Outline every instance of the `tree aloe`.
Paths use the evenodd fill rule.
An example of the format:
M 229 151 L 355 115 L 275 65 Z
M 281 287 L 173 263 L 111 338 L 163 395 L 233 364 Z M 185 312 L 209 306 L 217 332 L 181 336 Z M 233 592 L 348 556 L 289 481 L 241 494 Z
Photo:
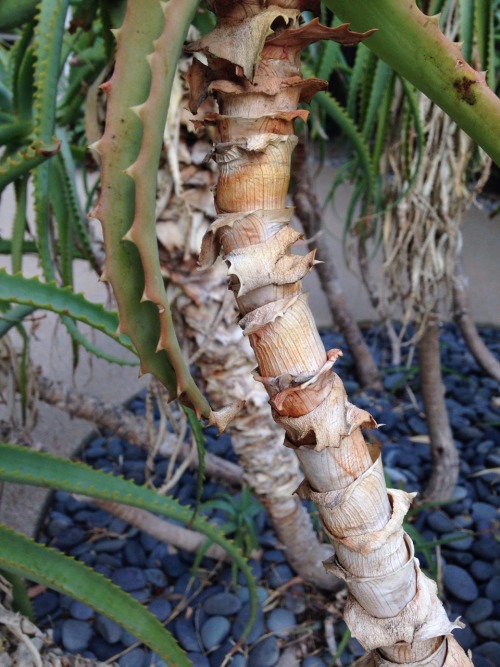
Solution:
M 201 115 L 198 121 L 215 126 L 217 140 L 212 154 L 220 169 L 215 201 L 218 216 L 205 236 L 200 257 L 202 266 L 211 264 L 221 251 L 229 269 L 230 282 L 241 316 L 240 323 L 253 348 L 258 362 L 257 377 L 267 389 L 274 418 L 285 430 L 285 445 L 295 450 L 306 475 L 297 494 L 314 501 L 337 553 L 326 567 L 346 581 L 350 592 L 344 615 L 354 635 L 369 652 L 363 664 L 401 664 L 466 665 L 470 662 L 451 635 L 453 627 L 437 597 L 435 584 L 423 575 L 414 556 L 412 543 L 401 527 L 413 494 L 386 489 L 379 450 L 367 447 L 360 430 L 377 426 L 369 414 L 348 403 L 342 383 L 332 369 L 340 350 L 325 352 L 301 287 L 301 279 L 314 264 L 314 252 L 304 257 L 294 257 L 289 250 L 300 236 L 289 227 L 291 212 L 286 206 L 292 152 L 297 140 L 293 132 L 293 120 L 305 114 L 296 108 L 299 102 L 306 102 L 325 84 L 317 79 L 301 79 L 299 54 L 305 46 L 319 39 L 335 39 L 343 43 L 354 43 L 371 35 L 352 32 L 346 25 L 331 29 L 319 25 L 316 19 L 301 26 L 300 11 L 318 9 L 314 1 L 271 2 L 214 0 L 211 4 L 218 18 L 215 30 L 188 47 L 190 51 L 204 54 L 207 63 L 195 59 L 190 70 L 191 109 L 195 114 L 209 92 L 216 97 L 219 112 Z

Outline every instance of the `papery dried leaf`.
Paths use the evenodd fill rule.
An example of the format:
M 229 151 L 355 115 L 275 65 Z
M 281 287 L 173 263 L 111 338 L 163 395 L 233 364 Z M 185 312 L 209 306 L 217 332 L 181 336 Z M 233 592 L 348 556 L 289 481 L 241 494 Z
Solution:
M 286 284 L 293 283 L 300 279 L 312 268 L 314 261 L 314 251 L 303 257 L 289 255 L 289 247 L 303 236 L 286 225 L 273 238 L 261 244 L 250 246 L 242 250 L 236 250 L 224 257 L 229 266 L 228 274 L 237 276 L 240 284 L 237 296 L 241 296 L 257 288 L 270 284 Z
M 218 24 L 212 31 L 200 39 L 188 45 L 185 50 L 192 53 L 200 52 L 223 59 L 229 62 L 240 66 L 245 77 L 249 80 L 253 80 L 254 67 L 258 61 L 266 38 L 273 33 L 272 24 L 280 17 L 285 24 L 298 24 L 300 12 L 296 10 L 284 10 L 274 7 L 268 7 L 262 11 L 239 22 Z
M 317 18 L 296 29 L 290 29 L 282 32 L 278 35 L 267 39 L 265 45 L 263 52 L 263 57 L 275 59 L 286 59 L 299 64 L 300 52 L 309 45 L 317 41 L 326 40 L 330 40 L 335 41 L 344 45 L 355 45 L 372 35 L 377 30 L 375 29 L 362 33 L 351 31 L 348 24 L 343 24 L 337 27 L 331 28 L 323 25 L 319 23 Z
M 215 425 L 219 434 L 223 433 L 226 428 L 234 418 L 245 406 L 245 400 L 239 400 L 219 410 L 211 412 L 208 423 L 210 425 Z
M 270 302 L 259 308 L 257 308 L 245 316 L 240 321 L 240 325 L 243 329 L 245 335 L 253 334 L 263 327 L 275 321 L 277 317 L 282 317 L 285 313 L 287 309 L 294 305 L 301 295 L 297 295 L 290 298 Z

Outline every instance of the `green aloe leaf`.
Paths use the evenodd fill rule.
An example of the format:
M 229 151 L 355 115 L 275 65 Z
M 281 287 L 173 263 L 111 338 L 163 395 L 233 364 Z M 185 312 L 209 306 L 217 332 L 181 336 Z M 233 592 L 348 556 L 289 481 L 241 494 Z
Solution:
M 116 333 L 118 325 L 118 317 L 116 313 L 104 309 L 101 305 L 88 301 L 83 295 L 74 293 L 71 288 L 60 287 L 53 283 L 43 283 L 36 278 L 26 278 L 20 274 L 12 275 L 0 270 L 0 299 L 22 305 L 48 310 L 59 314 L 68 316 L 101 331 L 134 353 L 135 351 L 128 337 Z
M 220 528 L 211 524 L 202 516 L 193 517 L 191 508 L 181 504 L 173 498 L 162 496 L 153 490 L 137 485 L 130 481 L 91 468 L 81 463 L 69 461 L 40 452 L 17 446 L 0 443 L 0 480 L 43 487 L 81 494 L 109 501 L 121 503 L 140 508 L 181 522 L 200 532 L 212 541 L 225 549 L 245 577 L 250 594 L 251 612 L 245 634 L 252 628 L 258 605 L 256 585 L 252 572 L 246 559 L 232 541 L 224 537 Z
M 110 618 L 130 632 L 168 662 L 171 667 L 189 667 L 191 663 L 170 633 L 162 625 L 158 620 L 137 601 L 107 579 L 81 563 L 50 548 L 43 546 L 20 534 L 0 525 L 0 567 L 16 575 L 34 580 L 84 603 Z

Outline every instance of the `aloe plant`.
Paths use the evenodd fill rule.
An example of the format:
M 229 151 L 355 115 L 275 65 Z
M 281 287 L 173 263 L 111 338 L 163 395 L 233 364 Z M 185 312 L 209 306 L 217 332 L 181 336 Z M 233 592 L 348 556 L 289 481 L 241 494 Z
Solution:
M 292 212 L 285 206 L 291 154 L 296 141 L 292 127 L 294 118 L 306 118 L 307 112 L 295 108 L 325 86 L 319 79 L 301 79 L 300 51 L 311 42 L 334 37 L 349 43 L 362 40 L 449 112 L 498 161 L 500 154 L 497 127 L 500 105 L 481 75 L 467 64 L 460 51 L 441 34 L 437 20 L 422 15 L 414 3 L 327 0 L 326 4 L 353 22 L 351 27 L 324 28 L 315 21 L 300 25 L 300 10 L 319 11 L 318 0 L 240 1 L 210 0 L 218 21 L 213 31 L 188 48 L 208 56 L 207 64 L 195 59 L 189 76 L 192 87 L 191 108 L 195 113 L 209 92 L 216 96 L 220 111 L 200 120 L 216 126 L 217 142 L 213 153 L 221 171 L 215 201 L 219 217 L 205 238 L 201 261 L 211 263 L 222 249 L 232 277 L 230 283 L 242 316 L 240 324 L 249 337 L 258 360 L 258 377 L 269 393 L 274 418 L 286 431 L 286 444 L 297 452 L 306 476 L 298 494 L 318 502 L 321 517 L 338 553 L 329 568 L 347 580 L 350 591 L 345 615 L 355 635 L 370 652 L 363 664 L 417 664 L 432 658 L 437 665 L 466 665 L 469 661 L 449 634 L 453 626 L 437 601 L 434 588 L 421 573 L 400 523 L 411 499 L 406 493 L 386 490 L 378 455 L 367 450 L 359 428 L 374 425 L 370 416 L 348 403 L 339 377 L 330 371 L 340 351 L 324 351 L 299 282 L 314 263 L 314 253 L 300 259 L 292 256 L 289 249 L 298 236 L 288 225 Z M 142 372 L 151 372 L 191 410 L 223 427 L 241 403 L 215 414 L 193 382 L 174 335 L 169 308 L 160 275 L 153 216 L 155 189 L 150 181 L 156 170 L 173 71 L 197 3 L 193 0 L 171 0 L 163 7 L 155 0 L 129 0 L 123 26 L 115 31 L 117 51 L 113 77 L 102 85 L 107 97 L 107 128 L 95 148 L 101 159 L 101 195 L 94 213 L 103 223 L 107 265 L 102 279 L 111 281 L 118 305 L 121 335 L 128 335 L 139 355 Z M 38 250 L 47 283 L 55 277 L 54 262 L 59 255 L 55 238 L 66 252 L 70 244 L 63 224 L 51 235 L 50 180 L 66 142 L 63 135 L 54 142 L 56 82 L 63 54 L 62 32 L 67 4 L 64 0 L 42 0 L 34 43 L 30 48 L 31 27 L 25 28 L 17 49 L 12 49 L 14 79 L 21 82 L 23 73 L 34 71 L 33 110 L 29 98 L 0 94 L 2 118 L 8 121 L 3 137 L 10 142 L 0 173 L 0 184 L 18 181 L 18 221 L 24 220 L 26 177 L 34 166 Z M 365 147 L 378 105 L 368 102 L 366 128 L 360 133 L 346 123 L 357 145 L 369 189 L 374 183 Z M 35 303 L 21 296 L 9 315 L 18 322 Z M 53 195 L 54 216 L 61 221 L 72 206 Z M 71 284 L 70 263 L 61 258 L 58 273 L 60 285 Z M 327 94 L 319 93 L 318 103 L 345 119 L 345 115 Z M 21 222 L 11 245 L 17 252 L 16 268 L 22 246 Z M 61 484 L 60 476 L 51 476 L 59 464 L 51 461 L 45 482 Z M 381 84 L 389 79 L 388 71 L 381 63 L 374 74 Z M 116 499 L 134 502 L 134 494 L 119 487 Z M 73 310 L 97 318 L 77 300 Z M 22 571 L 10 554 L 3 557 L 15 572 Z M 30 2 L 19 6 L 19 15 L 29 16 Z M 32 123 L 29 140 L 19 143 L 28 128 L 24 123 Z M 379 102 L 387 109 L 388 96 L 380 95 Z M 405 34 L 404 50 L 398 38 Z M 68 319 L 65 324 L 77 335 Z

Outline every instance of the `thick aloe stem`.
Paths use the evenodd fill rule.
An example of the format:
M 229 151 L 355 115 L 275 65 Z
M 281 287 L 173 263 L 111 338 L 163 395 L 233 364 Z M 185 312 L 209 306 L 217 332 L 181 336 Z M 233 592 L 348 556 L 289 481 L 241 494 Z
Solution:
M 423 492 L 423 497 L 430 501 L 450 499 L 456 486 L 460 464 L 459 455 L 454 443 L 453 435 L 449 421 L 445 399 L 445 388 L 441 372 L 439 334 L 439 315 L 431 314 L 428 319 L 421 339 L 418 344 L 418 350 L 422 396 L 431 440 L 432 464 L 431 473 Z
M 471 353 L 481 368 L 493 378 L 500 382 L 500 362 L 489 349 L 481 337 L 471 314 L 468 292 L 468 278 L 465 276 L 462 259 L 458 257 L 455 267 L 455 274 L 453 282 L 453 316 Z
M 350 32 L 345 25 L 331 31 L 313 21 L 300 27 L 300 9 L 315 9 L 317 2 L 278 0 L 273 4 L 249 0 L 235 4 L 226 0 L 214 0 L 218 23 L 214 31 L 189 48 L 210 54 L 207 67 L 197 60 L 191 70 L 193 112 L 210 89 L 219 103 L 219 113 L 205 116 L 204 121 L 216 125 L 218 140 L 213 153 L 220 170 L 215 202 L 219 216 L 205 237 L 201 255 L 202 265 L 211 264 L 221 249 L 230 273 L 230 281 L 241 315 L 240 325 L 248 336 L 258 362 L 257 378 L 267 387 L 274 419 L 286 430 L 285 444 L 296 451 L 306 476 L 297 493 L 317 503 L 323 523 L 337 551 L 329 569 L 346 580 L 350 592 L 344 614 L 353 634 L 370 653 L 364 664 L 400 664 L 467 665 L 471 664 L 450 635 L 453 627 L 437 597 L 435 584 L 423 575 L 413 554 L 413 545 L 401 526 L 413 495 L 386 489 L 379 450 L 366 447 L 360 428 L 376 426 L 371 416 L 348 402 L 341 380 L 331 369 L 340 351 L 325 352 L 301 287 L 301 279 L 314 263 L 314 252 L 304 258 L 291 255 L 290 247 L 300 236 L 289 227 L 292 210 L 285 208 L 292 151 L 297 141 L 293 133 L 293 119 L 304 114 L 296 109 L 298 101 L 307 101 L 324 83 L 315 79 L 303 81 L 300 75 L 300 50 L 310 43 L 326 37 L 352 44 L 366 36 Z
M 307 151 L 305 141 L 301 139 L 295 151 L 293 163 L 293 200 L 295 207 L 295 213 L 300 221 L 306 235 L 309 239 L 308 246 L 310 250 L 316 249 L 316 255 L 318 262 L 317 273 L 331 312 L 334 322 L 342 333 L 353 357 L 358 380 L 363 387 L 368 387 L 378 390 L 382 389 L 377 366 L 354 316 L 340 283 L 339 277 L 329 249 L 325 239 L 321 239 L 317 242 L 311 239 L 321 232 L 322 224 L 322 211 L 315 193 L 313 182 L 307 163 Z
M 255 381 L 251 374 L 256 362 L 249 344 L 237 323 L 237 311 L 233 299 L 227 294 L 227 273 L 225 265 L 220 261 L 203 272 L 195 269 L 201 239 L 213 218 L 212 188 L 216 184 L 213 164 L 200 159 L 210 144 L 210 135 L 199 130 L 196 142 L 193 133 L 185 129 L 191 125 L 185 114 L 172 107 L 169 119 L 169 170 L 161 174 L 161 182 L 158 231 L 161 248 L 162 268 L 168 280 L 168 295 L 171 302 L 174 319 L 183 334 L 188 352 L 200 371 L 200 378 L 210 403 L 215 409 L 244 400 L 245 408 L 232 421 L 227 429 L 244 472 L 245 481 L 268 511 L 276 534 L 291 566 L 303 580 L 324 589 L 333 590 L 342 587 L 342 582 L 325 572 L 322 561 L 332 555 L 331 547 L 320 542 L 308 512 L 296 495 L 292 495 L 301 480 L 297 458 L 292 451 L 282 446 L 282 430 L 274 423 L 267 404 L 268 396 L 261 383 Z M 178 105 L 182 110 L 187 104 L 187 92 Z
M 365 44 L 440 107 L 500 165 L 500 100 L 487 85 L 485 73 L 477 71 L 466 62 L 458 43 L 454 43 L 444 36 L 439 25 L 438 16 L 430 17 L 421 12 L 414 0 L 380 0 L 376 2 L 369 0 L 324 0 L 325 4 L 343 21 L 349 21 L 354 30 L 379 29 Z

